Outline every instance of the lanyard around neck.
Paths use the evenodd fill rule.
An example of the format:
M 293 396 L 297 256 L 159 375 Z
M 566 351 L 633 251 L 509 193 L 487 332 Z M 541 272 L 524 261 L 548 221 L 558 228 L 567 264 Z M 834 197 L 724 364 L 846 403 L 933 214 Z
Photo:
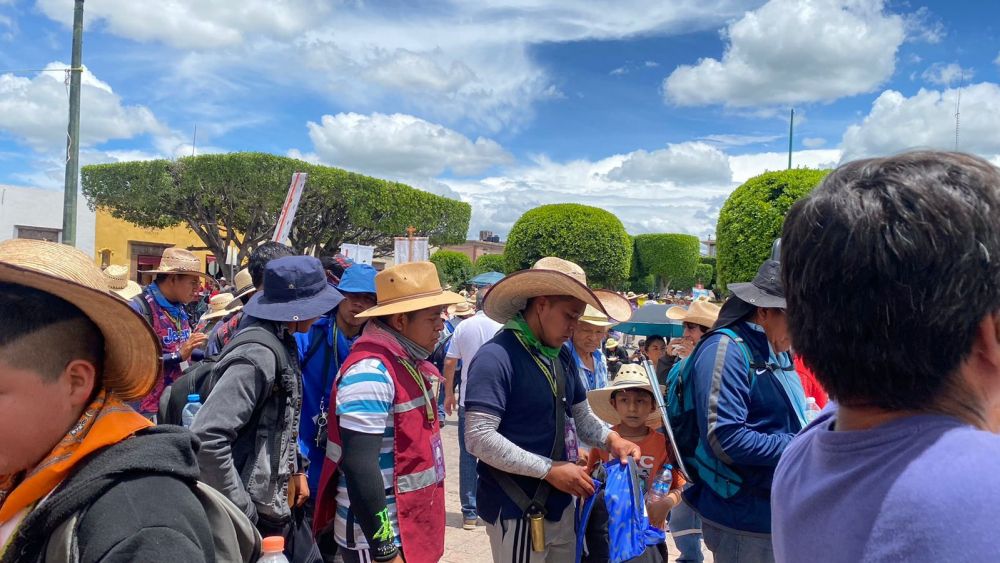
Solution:
M 522 346 L 529 354 L 546 378 L 550 386 L 553 396 L 557 396 L 557 389 L 555 379 L 549 369 L 539 359 L 536 354 L 532 352 L 528 345 L 524 341 L 519 332 L 513 331 L 517 339 Z M 553 361 L 559 361 L 558 357 Z
M 402 358 L 398 358 L 399 361 L 410 374 L 419 387 L 425 400 L 425 412 L 428 422 L 434 422 L 436 411 L 436 404 L 431 395 L 430 390 L 426 385 L 424 379 L 413 365 L 407 360 Z

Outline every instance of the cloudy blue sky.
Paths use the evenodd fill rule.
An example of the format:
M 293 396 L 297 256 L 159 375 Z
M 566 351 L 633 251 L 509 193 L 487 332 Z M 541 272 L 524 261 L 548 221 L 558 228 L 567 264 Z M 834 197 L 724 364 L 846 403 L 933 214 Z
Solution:
M 796 108 L 795 166 L 831 166 L 844 160 L 920 147 L 955 148 L 955 110 L 961 95 L 960 148 L 1000 162 L 1000 3 L 969 0 L 646 0 L 429 0 L 175 0 L 171 1 L 87 0 L 82 127 L 84 163 L 190 155 L 195 127 L 198 153 L 248 150 L 273 152 L 398 180 L 473 204 L 472 233 L 485 228 L 504 235 L 522 211 L 540 204 L 571 201 L 599 206 L 618 214 L 630 232 L 712 233 L 721 203 L 736 185 L 761 171 L 785 168 L 789 109 Z M 67 95 L 63 72 L 37 72 L 69 66 L 72 0 L 0 0 L 0 184 L 56 189 L 62 185 Z

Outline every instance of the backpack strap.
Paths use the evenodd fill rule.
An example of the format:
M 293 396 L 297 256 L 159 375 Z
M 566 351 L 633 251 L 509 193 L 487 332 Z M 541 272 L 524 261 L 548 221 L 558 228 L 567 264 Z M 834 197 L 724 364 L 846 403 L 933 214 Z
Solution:
M 153 326 L 153 319 L 152 308 L 148 300 L 145 292 L 144 292 L 132 298 L 132 303 L 138 304 L 139 312 L 150 326 Z
M 77 512 L 65 519 L 50 535 L 46 544 L 44 562 L 49 563 L 79 563 L 80 559 L 78 539 L 78 528 L 79 522 L 82 518 L 82 513 Z

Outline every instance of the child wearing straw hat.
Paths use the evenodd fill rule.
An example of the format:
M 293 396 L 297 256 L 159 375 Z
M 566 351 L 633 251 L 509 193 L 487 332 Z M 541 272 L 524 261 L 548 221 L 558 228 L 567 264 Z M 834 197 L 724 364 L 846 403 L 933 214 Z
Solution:
M 685 481 L 674 459 L 665 434 L 654 430 L 663 423 L 653 395 L 654 391 L 643 368 L 636 364 L 625 364 L 614 381 L 608 386 L 587 392 L 587 396 L 591 409 L 597 417 L 612 425 L 612 430 L 637 445 L 641 453 L 637 463 L 641 479 L 649 485 L 667 464 L 674 465 L 671 492 L 658 504 L 648 506 L 651 524 L 666 530 L 666 514 L 681 501 L 681 494 Z M 590 455 L 590 471 L 594 469 L 599 463 L 609 461 L 612 457 L 606 449 L 594 448 Z M 661 394 L 665 392 L 664 386 L 659 386 Z

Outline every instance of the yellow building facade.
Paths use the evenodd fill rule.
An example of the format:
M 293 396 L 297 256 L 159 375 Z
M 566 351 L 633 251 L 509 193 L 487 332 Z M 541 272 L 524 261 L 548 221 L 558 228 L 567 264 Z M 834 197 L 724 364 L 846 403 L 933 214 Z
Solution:
M 104 210 L 98 210 L 96 214 L 95 231 L 95 262 L 102 268 L 112 264 L 128 266 L 131 279 L 142 284 L 149 283 L 148 276 L 142 276 L 137 271 L 153 269 L 157 266 L 164 249 L 175 246 L 190 249 L 201 258 L 203 272 L 215 273 L 215 259 L 211 252 L 195 249 L 204 247 L 203 241 L 187 227 L 179 226 L 163 229 L 146 229 L 116 218 Z

